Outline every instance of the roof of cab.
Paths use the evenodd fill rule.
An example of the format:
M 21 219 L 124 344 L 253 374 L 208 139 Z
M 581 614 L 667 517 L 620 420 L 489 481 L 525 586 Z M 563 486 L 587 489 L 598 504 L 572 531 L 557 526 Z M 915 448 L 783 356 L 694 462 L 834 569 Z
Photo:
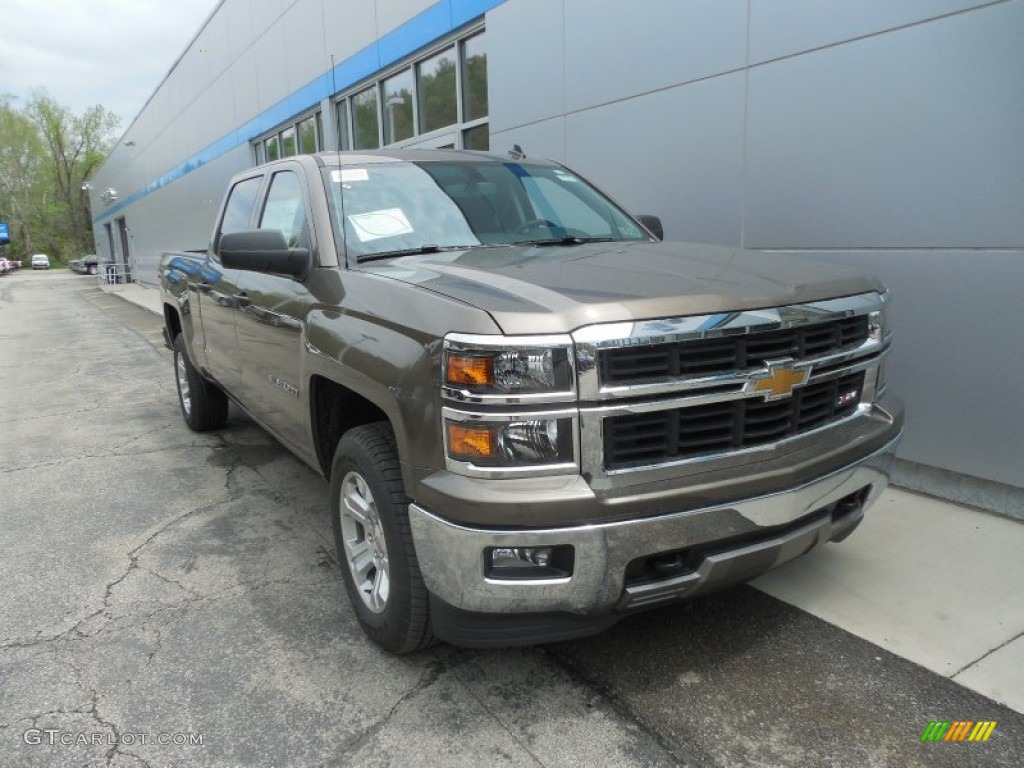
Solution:
M 531 163 L 553 164 L 548 160 L 475 151 L 440 149 L 382 149 L 375 150 L 339 151 L 321 152 L 314 155 L 319 165 L 331 167 L 345 165 L 358 165 L 374 163 L 401 162 L 504 162 L 527 160 Z

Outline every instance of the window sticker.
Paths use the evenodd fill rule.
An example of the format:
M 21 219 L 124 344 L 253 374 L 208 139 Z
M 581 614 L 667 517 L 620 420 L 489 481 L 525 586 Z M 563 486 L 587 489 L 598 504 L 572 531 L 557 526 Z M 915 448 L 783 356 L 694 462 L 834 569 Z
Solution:
M 332 181 L 336 183 L 344 183 L 368 181 L 368 173 L 367 169 L 349 168 L 338 170 L 332 170 L 331 175 Z
M 405 234 L 413 233 L 414 229 L 402 210 L 394 208 L 358 214 L 354 214 L 347 217 L 360 241 L 367 242 L 377 239 Z

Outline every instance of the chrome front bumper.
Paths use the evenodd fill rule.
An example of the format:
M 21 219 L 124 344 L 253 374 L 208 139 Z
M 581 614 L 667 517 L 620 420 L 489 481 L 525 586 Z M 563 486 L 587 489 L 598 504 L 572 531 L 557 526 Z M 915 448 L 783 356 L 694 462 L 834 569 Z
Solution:
M 408 509 L 420 569 L 429 592 L 450 606 L 463 611 L 491 614 L 566 613 L 590 617 L 644 607 L 691 596 L 753 578 L 828 541 L 844 539 L 860 521 L 864 509 L 876 500 L 887 486 L 898 436 L 878 451 L 846 467 L 797 488 L 749 500 L 641 519 L 552 529 L 496 530 L 467 527 L 446 521 L 413 502 Z M 576 553 L 572 576 L 560 579 L 507 581 L 485 577 L 484 550 L 494 547 L 536 547 L 571 545 Z M 695 568 L 658 580 L 626 585 L 627 565 L 638 559 L 689 549 L 707 550 Z M 729 539 L 716 550 L 715 541 Z M 870 486 L 865 496 L 857 494 Z

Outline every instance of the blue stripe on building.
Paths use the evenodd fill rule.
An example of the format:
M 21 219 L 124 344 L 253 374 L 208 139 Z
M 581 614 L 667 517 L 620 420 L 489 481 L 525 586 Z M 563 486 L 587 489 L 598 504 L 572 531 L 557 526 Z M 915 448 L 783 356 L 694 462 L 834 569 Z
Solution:
M 209 145 L 169 171 L 94 218 L 94 224 L 99 225 L 145 197 L 181 178 L 293 117 L 319 104 L 321 100 L 344 90 L 389 66 L 501 4 L 506 0 L 439 0 L 419 14 L 335 66 L 333 72 L 329 70 L 232 131 Z

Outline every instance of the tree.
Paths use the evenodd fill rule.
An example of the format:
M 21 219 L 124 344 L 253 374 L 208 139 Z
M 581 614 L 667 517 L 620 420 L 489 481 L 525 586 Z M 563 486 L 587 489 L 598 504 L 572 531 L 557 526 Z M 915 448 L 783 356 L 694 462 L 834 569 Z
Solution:
M 12 245 L 7 247 L 14 257 L 25 256 L 32 252 L 33 219 L 37 211 L 35 204 L 37 186 L 46 169 L 46 153 L 33 122 L 11 106 L 9 96 L 0 96 L 0 220 L 9 221 L 12 237 Z
M 110 148 L 112 134 L 119 122 L 119 118 L 99 105 L 88 108 L 82 115 L 76 115 L 43 92 L 36 92 L 28 102 L 24 113 L 35 123 L 40 138 L 48 156 L 51 186 L 53 197 L 49 206 L 43 197 L 42 205 L 52 250 L 63 260 L 80 256 L 90 251 L 93 241 L 88 200 L 81 192 L 82 185 L 102 162 Z

